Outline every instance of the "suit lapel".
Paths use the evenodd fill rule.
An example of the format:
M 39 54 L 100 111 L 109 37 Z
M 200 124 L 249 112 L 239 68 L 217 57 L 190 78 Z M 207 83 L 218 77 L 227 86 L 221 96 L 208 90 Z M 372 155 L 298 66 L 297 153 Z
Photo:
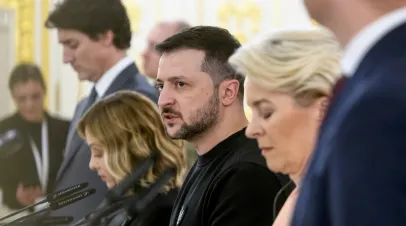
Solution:
M 57 179 L 57 183 L 61 177 L 69 164 L 73 157 L 80 148 L 80 146 L 84 144 L 83 140 L 80 138 L 76 131 L 78 123 L 85 111 L 85 107 L 87 103 L 87 99 L 78 105 L 76 114 L 74 116 L 70 126 L 68 135 L 67 142 L 64 155 L 64 159 L 60 168 L 58 172 Z
M 74 117 L 71 126 L 69 130 L 68 138 L 66 147 L 65 152 L 64 160 L 58 172 L 57 181 L 61 179 L 64 172 L 67 168 L 75 155 L 81 149 L 83 145 L 86 145 L 84 141 L 80 137 L 77 132 L 77 125 L 79 121 L 83 115 L 86 111 L 85 107 L 87 106 L 88 98 L 78 106 L 77 112 Z M 138 70 L 135 64 L 136 63 L 132 63 L 119 74 L 109 87 L 106 92 L 101 99 L 111 94 L 120 90 L 124 90 L 131 89 L 135 84 L 135 76 L 138 74 Z
M 103 98 L 107 96 L 120 90 L 128 90 L 135 86 L 135 82 L 136 82 L 135 78 L 138 74 L 138 70 L 135 64 L 136 63 L 132 63 L 120 73 L 120 74 L 113 82 L 109 87 L 106 92 L 103 96 Z

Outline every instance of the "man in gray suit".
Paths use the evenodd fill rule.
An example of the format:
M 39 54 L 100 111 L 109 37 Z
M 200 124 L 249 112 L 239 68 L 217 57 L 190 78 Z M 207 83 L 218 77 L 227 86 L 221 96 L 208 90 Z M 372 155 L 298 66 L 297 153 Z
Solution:
M 135 63 L 126 54 L 126 50 L 130 47 L 131 37 L 130 22 L 124 6 L 119 0 L 65 0 L 52 11 L 45 23 L 46 28 L 57 28 L 59 42 L 63 45 L 63 63 L 69 63 L 78 74 L 79 79 L 94 82 L 94 86 L 89 96 L 77 104 L 68 136 L 67 145 L 63 162 L 59 170 L 56 183 L 56 191 L 84 182 L 89 182 L 89 188 L 96 188 L 96 194 L 52 213 L 52 215 L 65 216 L 72 216 L 77 221 L 96 208 L 102 201 L 107 191 L 107 187 L 97 174 L 89 169 L 89 162 L 91 153 L 87 144 L 77 134 L 76 127 L 79 120 L 91 105 L 99 99 L 120 90 L 133 90 L 143 94 L 157 102 L 157 92 L 139 73 Z

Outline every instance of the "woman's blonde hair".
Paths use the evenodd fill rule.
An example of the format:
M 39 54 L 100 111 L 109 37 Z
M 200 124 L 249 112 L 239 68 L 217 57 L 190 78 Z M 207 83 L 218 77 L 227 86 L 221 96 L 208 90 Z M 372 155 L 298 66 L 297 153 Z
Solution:
M 282 31 L 274 33 L 263 40 L 249 44 L 240 48 L 230 57 L 229 62 L 238 72 L 244 75 L 251 81 L 267 88 L 273 91 L 286 93 L 294 97 L 299 104 L 306 106 L 310 104 L 317 98 L 323 96 L 330 96 L 332 88 L 340 76 L 340 65 L 341 49 L 333 34 L 324 28 L 316 28 L 318 29 Z
M 139 164 L 149 157 L 156 151 L 158 155 L 153 166 L 141 180 L 141 187 L 148 187 L 156 181 L 159 176 L 169 168 L 175 169 L 176 175 L 164 188 L 165 192 L 181 186 L 186 169 L 186 160 L 184 154 L 182 141 L 171 140 L 166 134 L 164 128 L 158 109 L 154 103 L 142 95 L 138 93 L 130 91 L 119 91 L 100 101 L 90 108 L 87 113 L 83 116 L 78 125 L 78 132 L 81 137 L 85 139 L 87 133 L 95 137 L 103 146 L 106 155 L 106 165 L 110 174 L 119 182 L 129 175 Z M 137 192 L 135 186 L 133 192 Z

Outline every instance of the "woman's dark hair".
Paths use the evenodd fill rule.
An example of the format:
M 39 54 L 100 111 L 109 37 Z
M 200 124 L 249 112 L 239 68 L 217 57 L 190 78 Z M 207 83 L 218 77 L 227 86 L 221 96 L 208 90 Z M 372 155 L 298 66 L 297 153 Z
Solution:
M 9 87 L 10 91 L 13 89 L 16 84 L 21 83 L 25 83 L 30 81 L 34 81 L 39 83 L 45 91 L 46 87 L 42 72 L 40 68 L 36 65 L 32 63 L 20 63 L 14 67 L 10 75 L 9 80 Z

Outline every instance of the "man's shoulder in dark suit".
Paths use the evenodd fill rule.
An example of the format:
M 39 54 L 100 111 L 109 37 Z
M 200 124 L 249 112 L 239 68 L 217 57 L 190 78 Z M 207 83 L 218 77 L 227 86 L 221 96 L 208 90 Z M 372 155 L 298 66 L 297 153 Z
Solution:
M 372 47 L 362 60 L 358 68 L 344 89 L 340 103 L 334 109 L 334 116 L 321 132 L 318 147 L 308 170 L 308 175 L 304 178 L 293 221 L 293 225 L 329 225 L 333 224 L 338 226 L 367 225 L 373 226 L 378 225 L 406 225 L 404 214 L 406 207 L 406 166 L 405 162 L 406 158 L 406 97 L 405 93 L 406 81 L 406 23 L 387 34 Z
M 155 103 L 157 103 L 158 99 L 158 93 L 156 89 L 151 85 L 143 75 L 138 73 L 135 77 L 137 86 L 133 87 L 133 90 L 143 94 L 149 98 Z
M 13 114 L 8 115 L 1 119 L 0 124 L 0 132 L 6 130 L 10 129 L 11 127 L 15 127 L 16 125 L 19 121 L 17 113 L 13 113 Z

